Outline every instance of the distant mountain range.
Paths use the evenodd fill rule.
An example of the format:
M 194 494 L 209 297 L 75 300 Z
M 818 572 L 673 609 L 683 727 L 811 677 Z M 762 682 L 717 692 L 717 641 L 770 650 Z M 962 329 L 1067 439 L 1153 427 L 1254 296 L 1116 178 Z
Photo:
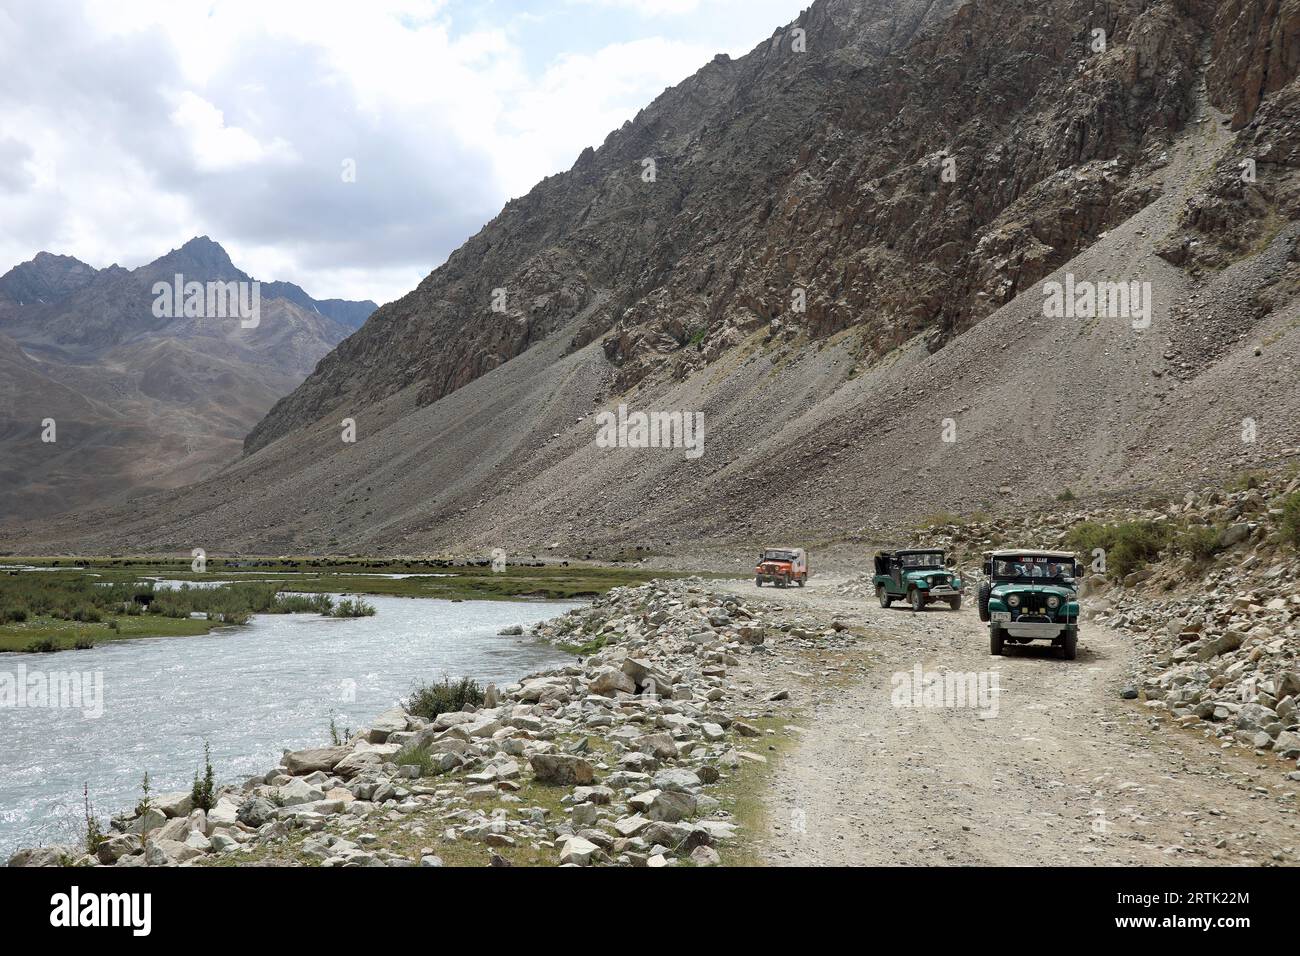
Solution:
M 861 541 L 942 515 L 1059 507 L 1079 496 L 1154 501 L 1300 458 L 1300 96 L 1300 3 L 1290 0 L 819 0 L 740 59 L 719 55 L 500 213 L 409 294 L 382 307 L 248 432 L 244 457 L 215 477 L 132 506 L 6 529 L 30 552 L 218 548 L 255 553 L 520 553 L 673 554 L 710 542 L 752 545 Z M 703 416 L 702 451 L 599 443 L 601 411 L 619 408 Z M 1045 307 L 1046 287 L 1125 288 L 1143 281 L 1141 322 L 1127 310 L 1054 318 Z M 357 441 L 340 441 L 341 419 L 355 419 Z M 44 284 L 59 289 L 85 278 L 63 272 Z
M 42 252 L 0 276 L 0 516 L 35 516 L 109 502 L 127 492 L 171 487 L 206 477 L 237 456 L 243 437 L 278 399 L 292 390 L 327 352 L 357 329 L 377 306 L 372 302 L 316 301 L 295 284 L 260 282 L 260 318 L 256 328 L 244 328 L 237 319 L 171 318 L 156 314 L 154 285 L 183 275 L 185 282 L 253 282 L 216 242 L 202 236 L 133 271 L 115 265 L 99 270 L 72 257 Z M 53 441 L 42 441 L 47 419 L 54 419 Z

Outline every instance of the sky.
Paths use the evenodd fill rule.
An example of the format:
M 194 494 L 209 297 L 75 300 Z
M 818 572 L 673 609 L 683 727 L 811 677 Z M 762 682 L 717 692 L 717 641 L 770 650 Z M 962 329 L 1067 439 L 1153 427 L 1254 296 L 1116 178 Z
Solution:
M 258 279 L 294 281 L 315 297 L 390 301 L 409 291 L 497 212 L 543 177 L 570 168 L 583 148 L 596 145 L 666 88 L 686 78 L 720 52 L 739 57 L 796 17 L 807 0 L 216 0 L 43 0 L 0 7 L 0 273 L 42 251 L 71 255 L 96 266 L 137 267 L 202 234 L 222 244 L 238 267 Z

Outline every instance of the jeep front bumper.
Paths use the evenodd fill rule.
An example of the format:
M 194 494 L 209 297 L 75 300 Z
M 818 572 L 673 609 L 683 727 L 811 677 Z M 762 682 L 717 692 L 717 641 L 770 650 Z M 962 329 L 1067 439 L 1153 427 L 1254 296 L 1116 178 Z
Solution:
M 1063 634 L 1069 625 L 1063 623 L 1041 622 L 1017 622 L 1001 621 L 993 616 L 991 623 L 1002 628 L 1008 636 L 1024 639 L 1053 639 Z

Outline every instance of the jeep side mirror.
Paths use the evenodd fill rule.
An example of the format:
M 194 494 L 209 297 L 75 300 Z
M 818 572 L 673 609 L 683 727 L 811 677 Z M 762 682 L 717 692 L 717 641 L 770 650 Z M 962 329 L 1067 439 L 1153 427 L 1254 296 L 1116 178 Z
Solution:
M 984 572 L 985 576 L 989 577 L 993 576 L 993 561 L 986 561 L 984 564 Z
M 945 566 L 951 568 L 956 566 L 956 559 L 950 556 L 945 559 Z

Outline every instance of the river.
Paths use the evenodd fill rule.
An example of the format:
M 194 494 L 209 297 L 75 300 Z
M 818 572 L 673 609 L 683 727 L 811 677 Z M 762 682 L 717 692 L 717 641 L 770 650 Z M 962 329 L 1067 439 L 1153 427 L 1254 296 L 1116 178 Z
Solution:
M 312 614 L 256 615 L 247 626 L 220 629 L 207 636 L 167 637 L 103 643 L 90 650 L 42 654 L 0 654 L 0 677 L 25 669 L 28 683 L 54 672 L 77 672 L 102 681 L 102 714 L 93 716 L 94 707 L 60 709 L 46 706 L 0 706 L 0 865 L 19 846 L 78 840 L 83 833 L 82 788 L 86 782 L 96 814 L 103 819 L 136 804 L 146 769 L 155 794 L 189 789 L 208 741 L 218 781 L 239 781 L 276 767 L 282 750 L 329 744 L 331 718 L 340 731 L 361 727 L 420 683 L 463 676 L 500 684 L 516 681 L 527 673 L 572 661 L 572 656 L 525 638 L 497 635 L 506 625 L 531 625 L 580 605 L 569 602 L 462 601 L 366 596 L 378 611 L 372 618 L 332 619 Z

